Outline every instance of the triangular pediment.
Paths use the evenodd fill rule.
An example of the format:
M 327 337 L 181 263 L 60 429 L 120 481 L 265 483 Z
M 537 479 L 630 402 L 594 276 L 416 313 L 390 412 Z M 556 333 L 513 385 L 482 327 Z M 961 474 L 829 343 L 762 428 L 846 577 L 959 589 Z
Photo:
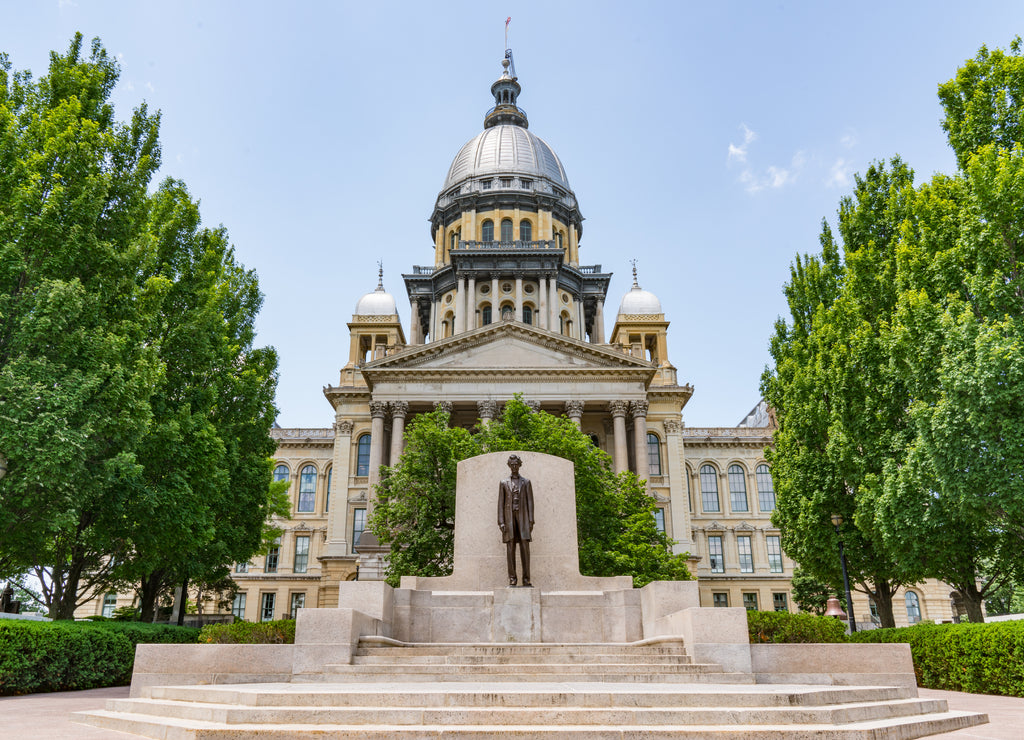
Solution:
M 503 322 L 477 329 L 427 345 L 412 347 L 364 366 L 363 375 L 369 377 L 395 370 L 410 371 L 452 370 L 467 371 L 512 368 L 526 368 L 560 370 L 627 370 L 654 372 L 653 366 L 616 350 L 589 344 L 517 322 Z

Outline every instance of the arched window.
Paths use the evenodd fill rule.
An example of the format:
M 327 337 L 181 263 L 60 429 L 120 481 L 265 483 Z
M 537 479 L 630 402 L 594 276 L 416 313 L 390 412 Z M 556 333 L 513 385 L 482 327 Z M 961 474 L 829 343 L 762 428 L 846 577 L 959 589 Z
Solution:
M 559 249 L 563 249 L 563 234 L 560 230 L 556 236 L 557 242 L 557 246 Z
M 506 218 L 501 221 L 501 241 L 505 242 L 509 242 L 513 240 L 513 224 L 512 220 Z
M 905 595 L 905 601 L 908 623 L 912 625 L 921 621 L 921 613 L 918 595 L 912 591 L 907 591 Z
M 758 491 L 759 507 L 762 512 L 770 512 L 774 510 L 776 506 L 776 498 L 770 471 L 767 465 L 761 464 L 756 467 L 755 473 Z
M 649 475 L 662 475 L 661 457 L 660 450 L 660 441 L 656 434 L 648 432 L 647 437 L 648 469 Z
M 492 321 L 492 309 L 490 305 L 485 305 L 481 310 L 481 321 L 483 326 L 489 325 Z
M 300 474 L 299 495 L 297 512 L 313 512 L 314 510 L 317 473 L 316 468 L 312 465 L 308 465 L 303 467 Z
M 330 500 L 332 477 L 333 472 L 333 468 L 329 468 L 327 472 L 327 481 L 324 512 L 326 513 L 329 512 Z
M 457 234 L 453 231 L 450 236 L 450 251 L 456 250 L 457 238 Z
M 367 476 L 369 472 L 371 438 L 371 434 L 363 434 L 358 438 L 357 447 L 357 476 Z
M 523 306 L 523 322 L 527 324 L 532 324 L 533 314 L 532 308 L 529 306 Z
M 745 482 L 745 472 L 741 466 L 734 464 L 728 468 L 728 477 L 730 493 L 730 503 L 732 511 L 737 512 L 744 512 L 748 511 L 748 503 Z
M 592 433 L 587 435 L 594 447 L 600 447 L 598 435 Z
M 532 241 L 532 225 L 530 221 L 523 219 L 520 224 L 520 241 Z
M 702 501 L 702 507 L 705 512 L 719 512 L 720 508 L 718 495 L 717 476 L 717 471 L 710 465 L 703 465 L 700 469 L 700 478 Z
M 289 480 L 289 469 L 285 464 L 280 464 L 274 469 L 273 480 L 276 482 L 285 481 Z
M 481 241 L 488 242 L 494 241 L 494 224 L 492 220 L 488 219 L 482 222 Z

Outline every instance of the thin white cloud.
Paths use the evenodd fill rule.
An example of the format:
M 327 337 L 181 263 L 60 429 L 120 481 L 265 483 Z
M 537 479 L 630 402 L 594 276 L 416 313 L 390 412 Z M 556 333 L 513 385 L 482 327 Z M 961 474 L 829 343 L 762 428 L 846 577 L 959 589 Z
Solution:
M 150 81 L 147 81 L 144 86 L 150 93 L 155 92 L 155 89 L 153 85 Z
M 123 87 L 125 91 L 130 92 L 134 91 L 135 87 L 133 82 L 129 80 L 125 82 Z
M 842 136 L 839 140 L 840 145 L 847 149 L 852 149 L 857 143 L 857 138 L 854 132 L 848 132 Z
M 73 0 L 58 0 L 57 4 L 59 9 L 70 7 L 77 7 L 77 3 Z
M 735 162 L 746 163 L 749 145 L 757 138 L 757 134 L 745 124 L 741 123 L 740 127 L 743 132 L 743 143 L 739 145 L 730 143 L 728 149 L 727 162 Z
M 806 154 L 802 151 L 798 151 L 793 156 L 790 162 L 786 167 L 778 166 L 768 166 L 763 174 L 757 175 L 749 168 L 744 169 L 738 179 L 745 187 L 748 193 L 754 194 L 766 189 L 778 189 L 795 183 L 800 172 L 806 164 Z
M 825 186 L 833 188 L 844 188 L 849 186 L 851 182 L 852 164 L 847 160 L 843 158 L 838 158 L 833 164 L 825 181 Z

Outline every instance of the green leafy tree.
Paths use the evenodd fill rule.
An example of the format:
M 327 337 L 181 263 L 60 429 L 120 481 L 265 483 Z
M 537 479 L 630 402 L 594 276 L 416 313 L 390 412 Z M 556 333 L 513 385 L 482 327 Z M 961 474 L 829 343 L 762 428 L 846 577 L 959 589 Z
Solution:
M 445 575 L 451 572 L 453 554 L 456 468 L 459 461 L 486 452 L 514 450 L 544 452 L 574 462 L 581 574 L 597 576 L 632 575 L 636 587 L 654 580 L 689 580 L 685 554 L 671 555 L 669 539 L 656 528 L 654 517 L 655 502 L 632 473 L 613 474 L 610 459 L 567 418 L 533 411 L 517 397 L 506 404 L 500 418 L 476 429 L 476 433 L 447 427 L 448 415 L 440 411 L 417 416 L 407 430 L 407 446 L 398 465 L 388 469 L 378 487 L 378 502 L 368 524 L 381 542 L 390 544 L 388 581 L 396 585 L 401 575 Z
M 925 577 L 917 563 L 892 558 L 876 522 L 873 504 L 887 463 L 897 455 L 906 432 L 907 391 L 900 375 L 892 372 L 888 352 L 897 300 L 896 283 L 897 248 L 901 226 L 913 203 L 913 174 L 897 156 L 888 165 L 876 163 L 857 179 L 853 194 L 840 200 L 839 219 L 842 255 L 827 224 L 822 227 L 821 254 L 797 259 L 785 290 L 790 306 L 790 323 L 779 321 L 769 348 L 776 365 L 764 373 L 762 389 L 778 420 L 774 449 L 768 452 L 778 497 L 772 521 L 782 532 L 784 550 L 809 574 L 824 582 L 839 583 L 838 538 L 844 541 L 852 586 L 874 600 L 883 626 L 895 626 L 891 599 L 898 588 Z M 837 536 L 829 519 L 837 512 L 844 520 Z
M 51 54 L 49 74 L 35 82 L 27 72 L 13 73 L 6 55 L 0 56 L 0 451 L 8 460 L 8 473 L 0 482 L 0 572 L 8 576 L 42 564 L 44 593 L 51 617 L 69 618 L 90 582 L 103 574 L 111 543 L 101 523 L 118 517 L 125 491 L 141 473 L 133 452 L 150 424 L 149 400 L 161 372 L 155 348 L 144 342 L 160 285 L 141 279 L 139 268 L 146 258 L 147 241 L 142 238 L 148 204 L 147 185 L 159 163 L 158 118 L 141 106 L 127 123 L 116 122 L 108 99 L 119 74 L 116 64 L 95 40 L 88 60 L 82 58 L 82 38 L 77 34 L 66 54 Z
M 134 581 L 139 593 L 143 621 L 152 619 L 160 591 L 186 581 L 215 584 L 228 578 L 228 564 L 245 561 L 261 548 L 263 524 L 274 512 L 268 492 L 274 443 L 269 434 L 276 411 L 272 402 L 277 382 L 275 351 L 253 347 L 255 319 L 262 301 L 256 276 L 236 263 L 225 230 L 202 228 L 199 209 L 182 182 L 167 179 L 151 199 L 148 233 L 153 244 L 152 278 L 166 285 L 149 336 L 162 361 L 163 373 L 150 401 L 154 418 L 136 453 L 143 473 L 128 492 L 115 574 L 120 581 Z

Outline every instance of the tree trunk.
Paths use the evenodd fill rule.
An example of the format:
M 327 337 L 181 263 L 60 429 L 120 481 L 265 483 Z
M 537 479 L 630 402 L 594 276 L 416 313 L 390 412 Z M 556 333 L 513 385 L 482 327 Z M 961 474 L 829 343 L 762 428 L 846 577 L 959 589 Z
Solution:
M 881 628 L 892 628 L 896 627 L 893 609 L 893 591 L 888 581 L 882 580 L 876 584 L 876 588 L 873 597 L 880 622 Z
M 187 578 L 182 582 L 181 603 L 178 613 L 177 620 L 177 626 L 183 626 L 187 609 L 188 591 L 188 580 Z
M 54 590 L 49 608 L 49 616 L 55 620 L 73 620 L 75 608 L 78 604 L 78 589 L 85 563 L 81 556 L 73 555 L 66 572 L 58 582 L 55 574 L 53 585 Z
M 142 622 L 151 622 L 155 621 L 156 615 L 156 606 L 159 595 L 164 586 L 164 570 L 159 570 L 151 573 L 142 579 L 139 592 L 140 598 L 140 618 Z
M 963 602 L 967 612 L 968 621 L 975 623 L 984 623 L 983 600 L 983 595 L 977 587 L 976 583 L 972 583 L 956 586 L 963 598 Z

